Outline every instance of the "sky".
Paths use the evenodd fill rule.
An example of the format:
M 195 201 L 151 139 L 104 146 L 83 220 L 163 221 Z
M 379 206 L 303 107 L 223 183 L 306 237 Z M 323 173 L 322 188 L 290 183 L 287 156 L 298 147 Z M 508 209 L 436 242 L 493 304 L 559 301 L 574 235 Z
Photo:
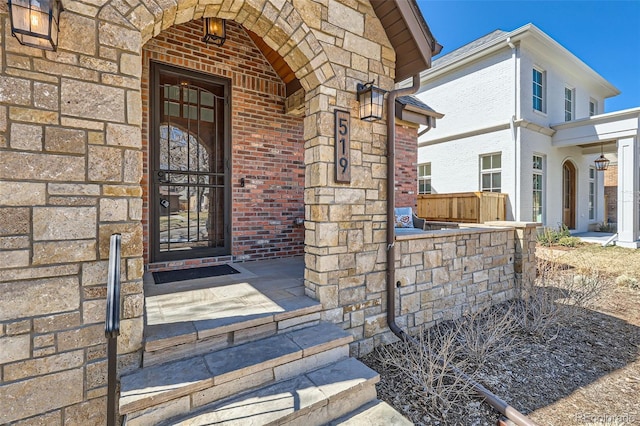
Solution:
M 512 31 L 529 23 L 533 24 L 571 52 L 617 88 L 622 94 L 605 100 L 605 112 L 611 112 L 640 106 L 640 0 L 605 0 L 595 1 L 573 0 L 497 0 L 416 0 L 434 36 L 444 48 L 439 56 L 450 52 L 497 29 Z

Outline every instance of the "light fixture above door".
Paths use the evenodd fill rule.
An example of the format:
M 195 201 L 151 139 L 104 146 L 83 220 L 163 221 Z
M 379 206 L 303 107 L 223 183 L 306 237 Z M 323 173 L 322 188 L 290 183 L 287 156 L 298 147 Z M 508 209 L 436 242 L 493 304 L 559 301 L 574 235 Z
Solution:
M 599 171 L 603 171 L 607 170 L 610 163 L 610 159 L 609 161 L 603 154 L 603 146 L 601 143 L 601 155 L 594 161 L 596 170 Z
M 59 14 L 62 9 L 59 0 L 8 0 L 11 28 L 11 34 L 16 37 L 20 44 L 46 50 L 55 51 L 57 47 L 59 28 Z
M 374 81 L 363 84 L 359 83 L 357 85 L 357 95 L 360 106 L 360 119 L 364 121 L 371 121 L 380 120 L 382 117 L 385 90 L 374 86 Z
M 212 43 L 219 46 L 222 46 L 226 40 L 226 20 L 219 18 L 212 17 L 210 18 L 204 18 L 204 35 L 202 40 L 207 43 Z

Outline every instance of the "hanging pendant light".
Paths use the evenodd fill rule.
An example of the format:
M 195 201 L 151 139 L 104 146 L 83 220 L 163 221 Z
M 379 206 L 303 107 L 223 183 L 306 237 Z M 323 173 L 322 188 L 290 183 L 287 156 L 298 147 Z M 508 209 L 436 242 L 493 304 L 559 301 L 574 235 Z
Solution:
M 603 171 L 607 170 L 610 162 L 603 154 L 603 144 L 601 144 L 601 155 L 594 161 L 596 170 L 599 171 Z

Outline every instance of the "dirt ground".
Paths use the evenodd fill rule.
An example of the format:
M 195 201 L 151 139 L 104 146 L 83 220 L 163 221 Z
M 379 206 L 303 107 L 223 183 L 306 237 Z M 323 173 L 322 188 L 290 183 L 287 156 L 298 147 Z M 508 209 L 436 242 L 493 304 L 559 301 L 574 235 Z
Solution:
M 538 248 L 537 257 L 550 260 L 555 264 L 566 264 L 563 274 L 585 276 L 594 272 L 602 284 L 595 295 L 582 306 L 572 306 L 561 310 L 563 317 L 542 333 L 528 333 L 521 330 L 509 335 L 508 350 L 495 356 L 487 356 L 473 374 L 477 380 L 497 395 L 540 425 L 640 425 L 640 291 L 633 279 L 640 279 L 640 250 L 614 248 L 610 250 L 595 246 L 584 246 L 574 249 Z M 384 354 L 375 353 L 363 358 L 364 362 L 381 373 L 381 381 L 378 386 L 379 397 L 389 403 L 418 425 L 495 425 L 500 415 L 467 390 L 449 407 L 434 407 L 425 395 L 425 388 L 385 361 L 391 351 L 403 350 L 396 344 L 389 346 Z M 554 299 L 554 304 L 565 304 L 564 299 Z M 621 281 L 615 279 L 622 275 L 632 278 Z

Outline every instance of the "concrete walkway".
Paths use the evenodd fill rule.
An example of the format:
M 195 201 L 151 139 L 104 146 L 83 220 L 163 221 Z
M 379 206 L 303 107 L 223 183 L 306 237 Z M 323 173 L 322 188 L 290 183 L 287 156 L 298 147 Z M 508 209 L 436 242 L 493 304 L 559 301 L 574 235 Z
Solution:
M 576 233 L 570 234 L 574 237 L 580 238 L 583 242 L 595 244 L 599 244 L 601 245 L 607 242 L 615 233 L 593 232 L 582 232 L 580 233 Z

